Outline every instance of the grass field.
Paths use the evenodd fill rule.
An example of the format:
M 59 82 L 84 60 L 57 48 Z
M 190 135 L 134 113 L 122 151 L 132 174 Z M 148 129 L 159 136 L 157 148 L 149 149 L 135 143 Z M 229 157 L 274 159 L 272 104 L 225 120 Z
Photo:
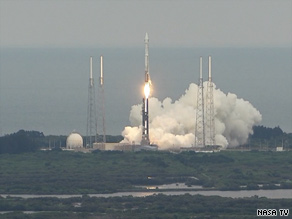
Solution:
M 233 190 L 242 189 L 242 185 L 247 189 L 257 189 L 260 183 L 264 188 L 292 188 L 292 152 L 233 152 L 224 151 L 210 154 L 189 152 L 184 152 L 179 154 L 175 154 L 167 152 L 111 152 L 101 151 L 94 153 L 82 153 L 63 151 L 39 151 L 39 152 L 20 154 L 0 154 L 0 193 L 5 194 L 75 194 L 104 193 L 122 191 L 128 191 L 137 189 L 134 185 L 157 185 L 182 182 L 188 185 L 201 185 L 207 188 L 212 188 L 224 190 Z M 276 187 L 275 184 L 280 184 L 280 186 Z

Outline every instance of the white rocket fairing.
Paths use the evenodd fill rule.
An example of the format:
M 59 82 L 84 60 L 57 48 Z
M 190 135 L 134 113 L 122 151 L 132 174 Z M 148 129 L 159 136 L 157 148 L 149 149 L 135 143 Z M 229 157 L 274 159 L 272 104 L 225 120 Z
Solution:
M 146 32 L 145 38 L 144 42 L 145 40 L 145 82 L 149 82 L 150 78 L 149 71 L 149 47 L 148 42 L 149 44 L 149 38 L 147 33 Z

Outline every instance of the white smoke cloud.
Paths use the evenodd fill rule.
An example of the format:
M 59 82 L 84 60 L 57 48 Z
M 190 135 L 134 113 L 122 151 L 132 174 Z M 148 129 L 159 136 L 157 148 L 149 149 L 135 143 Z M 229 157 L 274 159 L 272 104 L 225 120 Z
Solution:
M 197 106 L 197 96 L 198 86 L 195 84 L 191 84 L 185 92 L 177 101 L 173 102 L 171 98 L 166 98 L 162 101 L 160 101 L 154 97 L 149 98 L 149 129 L 151 143 L 157 144 L 161 150 L 165 149 L 194 146 L 195 138 L 196 110 Z M 257 124 L 261 121 L 262 117 L 259 111 L 252 106 L 249 102 L 239 98 L 234 94 L 231 93 L 225 94 L 214 86 L 214 94 L 215 130 L 216 135 L 215 138 L 216 144 L 223 146 L 221 147 L 232 146 L 237 146 L 246 143 L 248 137 L 252 132 L 253 125 Z M 132 106 L 129 119 L 130 119 L 131 126 L 126 126 L 122 133 L 125 139 L 121 142 L 128 143 L 139 143 L 141 140 L 142 126 L 141 127 L 142 120 L 141 116 L 142 104 Z M 206 84 L 204 84 L 204 89 L 206 89 Z

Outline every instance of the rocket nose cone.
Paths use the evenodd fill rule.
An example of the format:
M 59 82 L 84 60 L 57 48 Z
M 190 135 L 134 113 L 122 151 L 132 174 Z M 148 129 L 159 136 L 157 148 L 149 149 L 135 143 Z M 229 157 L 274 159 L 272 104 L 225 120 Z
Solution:
M 146 31 L 145 40 L 149 40 L 148 33 Z

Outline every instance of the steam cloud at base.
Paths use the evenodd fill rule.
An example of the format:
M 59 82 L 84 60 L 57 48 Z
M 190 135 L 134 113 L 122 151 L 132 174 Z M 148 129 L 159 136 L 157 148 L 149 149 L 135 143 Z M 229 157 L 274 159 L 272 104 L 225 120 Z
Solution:
M 195 138 L 196 113 L 197 103 L 197 95 L 198 87 L 196 84 L 192 83 L 182 96 L 177 100 L 173 102 L 171 98 L 166 98 L 162 101 L 160 101 L 154 97 L 149 98 L 149 129 L 151 143 L 157 144 L 160 150 L 175 149 L 182 147 L 189 147 L 194 146 Z M 260 122 L 262 117 L 259 111 L 252 106 L 249 102 L 237 97 L 236 95 L 231 93 L 225 94 L 214 86 L 214 92 L 215 132 L 216 133 L 215 138 L 216 144 L 223 147 L 230 146 L 237 146 L 246 142 L 250 133 L 252 135 L 252 127 Z M 123 143 L 134 143 L 139 144 L 141 140 L 142 127 L 141 124 L 141 109 L 142 105 L 140 104 L 132 106 L 129 117 L 131 125 L 124 128 L 122 134 L 124 138 Z M 204 93 L 206 94 L 206 87 L 205 81 L 204 86 Z

